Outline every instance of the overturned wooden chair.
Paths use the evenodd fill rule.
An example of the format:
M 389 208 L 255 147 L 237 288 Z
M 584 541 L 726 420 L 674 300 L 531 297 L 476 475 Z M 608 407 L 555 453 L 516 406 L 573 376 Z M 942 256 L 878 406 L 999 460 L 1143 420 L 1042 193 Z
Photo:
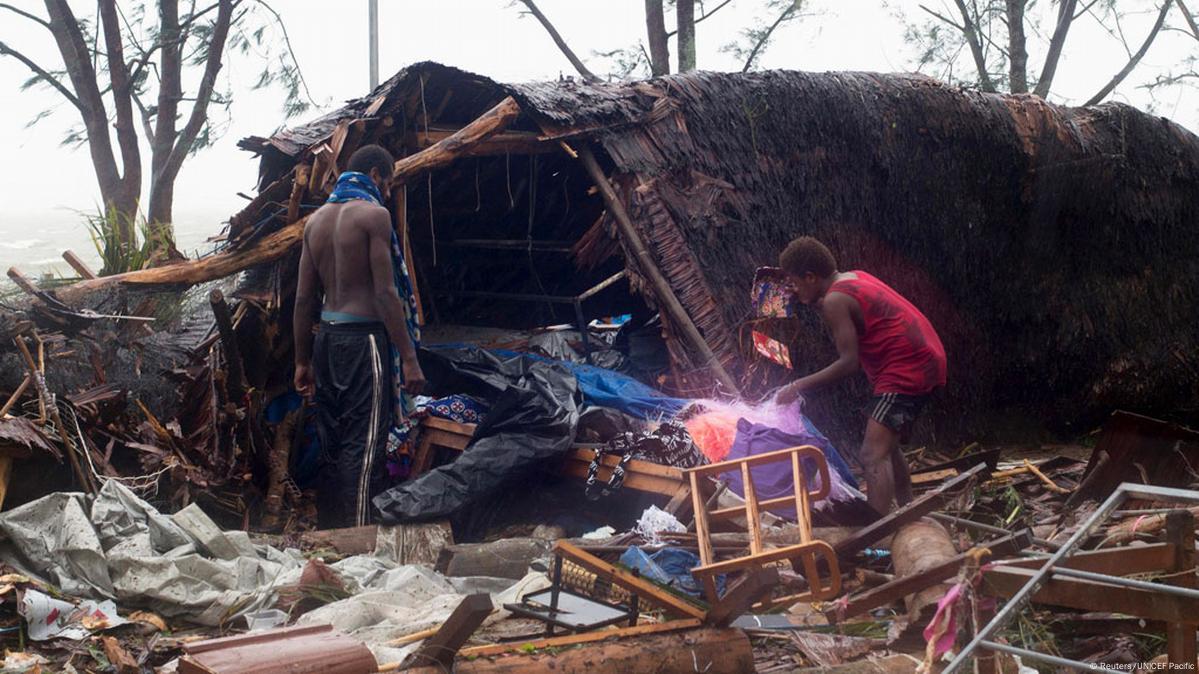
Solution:
M 793 569 L 805 577 L 809 587 L 807 592 L 766 600 L 767 607 L 793 604 L 803 601 L 819 601 L 832 598 L 840 593 L 840 572 L 835 551 L 827 542 L 812 538 L 811 503 L 829 497 L 831 473 L 821 449 L 808 445 L 688 469 L 699 547 L 700 565 L 690 571 L 702 583 L 707 600 L 712 604 L 717 604 L 716 576 L 761 568 L 782 561 L 790 562 Z M 770 550 L 764 549 L 760 525 L 760 512 L 791 507 L 795 508 L 801 543 Z M 719 561 L 715 560 L 710 534 L 713 524 L 735 519 L 745 516 L 749 535 L 750 555 Z M 731 471 L 739 471 L 744 485 L 744 505 L 708 511 L 701 487 L 701 478 L 719 475 Z M 778 462 L 790 462 L 794 493 L 786 496 L 759 501 L 751 475 L 751 468 Z M 814 464 L 820 479 L 820 490 L 811 492 L 803 467 L 805 460 Z M 827 577 L 820 575 L 821 559 L 825 564 Z

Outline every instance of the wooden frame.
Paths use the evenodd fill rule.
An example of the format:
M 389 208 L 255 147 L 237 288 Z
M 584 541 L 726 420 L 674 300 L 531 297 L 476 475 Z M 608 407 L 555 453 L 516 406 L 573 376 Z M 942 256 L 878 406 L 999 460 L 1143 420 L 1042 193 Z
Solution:
M 464 424 L 437 417 L 428 416 L 421 420 L 417 445 L 414 450 L 411 475 L 415 477 L 428 471 L 431 467 L 435 452 L 433 447 L 444 447 L 461 452 L 469 445 L 477 428 L 477 424 Z
M 715 583 L 715 575 L 760 567 L 779 561 L 789 561 L 794 569 L 804 575 L 809 584 L 810 591 L 767 601 L 768 606 L 829 599 L 840 593 L 840 572 L 836 553 L 829 543 L 812 538 L 810 503 L 828 497 L 831 483 L 829 469 L 821 449 L 807 445 L 685 470 L 690 482 L 701 565 L 692 569 L 692 574 L 702 582 L 707 600 L 714 605 L 718 600 Z M 796 511 L 801 543 L 768 551 L 764 549 L 759 518 L 761 511 L 794 506 Z M 717 562 L 715 558 L 710 537 L 712 523 L 740 517 L 746 517 L 750 543 L 750 555 Z M 738 470 L 743 478 L 745 505 L 708 512 L 700 487 L 701 478 Z M 751 467 L 786 461 L 790 463 L 794 488 L 793 495 L 759 501 L 751 474 Z M 821 489 L 811 492 L 803 467 L 803 459 L 814 461 L 820 478 Z M 823 583 L 819 571 L 819 561 L 822 557 L 829 572 L 827 583 Z

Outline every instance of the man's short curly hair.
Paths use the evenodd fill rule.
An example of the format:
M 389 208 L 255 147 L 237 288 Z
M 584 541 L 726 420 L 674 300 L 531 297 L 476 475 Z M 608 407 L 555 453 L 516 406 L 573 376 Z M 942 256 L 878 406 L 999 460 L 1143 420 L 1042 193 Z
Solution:
M 779 256 L 779 266 L 785 271 L 796 276 L 801 276 L 810 272 L 821 278 L 826 278 L 834 274 L 837 269 L 837 263 L 830 249 L 818 240 L 810 236 L 801 236 L 791 241 Z
M 392 176 L 394 160 L 390 152 L 378 144 L 372 144 L 361 147 L 352 154 L 348 163 L 347 170 L 366 174 L 373 169 L 377 169 L 383 178 L 388 178 Z

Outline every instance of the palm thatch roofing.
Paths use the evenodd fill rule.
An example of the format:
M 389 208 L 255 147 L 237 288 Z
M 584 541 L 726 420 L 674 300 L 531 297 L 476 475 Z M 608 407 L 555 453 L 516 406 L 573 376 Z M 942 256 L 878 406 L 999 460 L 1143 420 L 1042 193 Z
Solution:
M 1086 108 L 1059 107 L 1032 96 L 1004 96 L 965 91 L 916 75 L 774 71 L 740 74 L 699 72 L 630 83 L 588 84 L 570 80 L 508 85 L 439 64 L 423 63 L 406 68 L 375 91 L 310 124 L 241 143 L 262 156 L 264 188 L 332 137 L 341 122 L 369 118 L 419 133 L 423 124 L 464 125 L 510 94 L 524 113 L 515 128 L 573 144 L 595 143 L 624 204 L 678 297 L 714 352 L 754 392 L 786 375 L 756 360 L 747 345 L 748 291 L 756 267 L 776 263 L 778 251 L 794 236 L 811 233 L 831 245 L 843 269 L 864 268 L 886 280 L 927 312 L 948 346 L 951 375 L 945 414 L 1024 405 L 1038 421 L 1088 422 L 1118 406 L 1170 416 L 1197 410 L 1195 305 L 1199 276 L 1199 239 L 1191 233 L 1199 215 L 1199 138 L 1170 121 L 1115 103 Z M 791 341 L 801 372 L 822 366 L 832 349 L 813 315 L 769 329 Z M 433 174 L 434 210 L 477 197 L 460 167 Z M 558 234 L 594 242 L 597 235 L 624 244 L 606 211 L 594 229 L 582 220 Z M 700 364 L 667 321 L 665 329 L 678 370 L 692 373 Z M 628 264 L 632 286 L 652 305 L 658 300 L 635 264 Z M 554 170 L 577 172 L 564 152 L 552 156 Z M 602 210 L 598 197 L 586 195 L 575 204 L 593 204 L 588 214 Z M 441 231 L 472 225 L 459 221 Z M 834 396 L 843 408 L 850 397 Z

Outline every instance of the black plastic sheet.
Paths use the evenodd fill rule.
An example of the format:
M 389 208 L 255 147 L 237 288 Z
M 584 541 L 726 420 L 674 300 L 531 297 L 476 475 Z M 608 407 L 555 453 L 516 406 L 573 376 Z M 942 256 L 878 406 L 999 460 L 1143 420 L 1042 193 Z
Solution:
M 373 503 L 383 523 L 389 523 L 446 517 L 508 486 L 516 485 L 549 461 L 567 452 L 574 438 L 581 399 L 578 383 L 570 370 L 560 364 L 519 356 L 502 358 L 475 347 L 421 350 L 421 363 L 433 395 L 464 393 L 485 400 L 492 409 L 477 429 L 473 441 L 456 460 L 375 496 Z

